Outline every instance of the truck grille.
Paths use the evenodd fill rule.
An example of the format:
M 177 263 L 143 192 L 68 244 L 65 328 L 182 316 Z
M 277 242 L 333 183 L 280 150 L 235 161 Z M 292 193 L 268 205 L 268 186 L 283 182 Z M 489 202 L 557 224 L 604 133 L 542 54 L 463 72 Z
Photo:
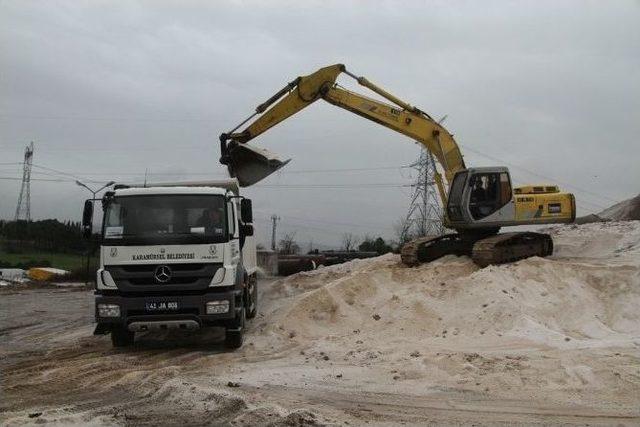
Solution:
M 137 264 L 127 265 L 105 266 L 105 270 L 109 272 L 114 280 L 118 288 L 124 291 L 140 291 L 144 289 L 154 290 L 173 288 L 176 286 L 185 287 L 191 289 L 199 289 L 206 288 L 210 283 L 217 270 L 222 267 L 222 264 L 204 263 L 194 263 L 192 264 Z M 169 279 L 165 281 L 159 281 L 155 276 L 157 269 L 164 266 L 170 269 Z
M 157 267 L 166 264 L 137 264 L 133 265 L 129 265 L 117 266 L 124 271 L 130 273 L 143 272 L 147 272 L 154 273 Z M 211 264 L 198 263 L 193 264 L 167 264 L 171 269 L 173 271 L 197 271 L 201 270 Z

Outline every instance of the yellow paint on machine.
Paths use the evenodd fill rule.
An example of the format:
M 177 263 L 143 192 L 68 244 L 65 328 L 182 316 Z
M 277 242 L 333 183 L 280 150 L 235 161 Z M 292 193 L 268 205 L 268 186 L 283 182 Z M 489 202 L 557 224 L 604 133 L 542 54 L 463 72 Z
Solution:
M 573 195 L 569 193 L 556 192 L 544 193 L 532 193 L 518 194 L 514 194 L 515 206 L 515 213 L 516 221 L 527 221 L 527 224 L 544 223 L 555 222 L 553 223 L 573 222 L 575 218 L 575 200 Z

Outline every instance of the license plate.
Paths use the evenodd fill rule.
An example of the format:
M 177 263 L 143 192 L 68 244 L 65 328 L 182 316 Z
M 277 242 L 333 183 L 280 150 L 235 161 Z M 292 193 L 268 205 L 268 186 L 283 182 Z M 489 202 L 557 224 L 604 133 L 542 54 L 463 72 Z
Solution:
M 178 301 L 149 301 L 145 303 L 146 311 L 173 311 L 178 310 L 179 306 Z

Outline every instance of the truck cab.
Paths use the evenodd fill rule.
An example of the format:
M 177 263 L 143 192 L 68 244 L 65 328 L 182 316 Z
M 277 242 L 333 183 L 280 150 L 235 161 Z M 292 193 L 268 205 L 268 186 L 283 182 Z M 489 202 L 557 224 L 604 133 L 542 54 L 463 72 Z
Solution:
M 163 184 L 140 187 L 117 186 L 102 198 L 103 217 L 100 241 L 100 261 L 96 276 L 95 304 L 96 334 L 111 334 L 113 346 L 126 346 L 132 344 L 136 333 L 154 330 L 179 329 L 190 330 L 208 327 L 224 327 L 226 332 L 225 344 L 231 348 L 239 348 L 242 344 L 246 318 L 255 317 L 257 306 L 256 251 L 253 236 L 251 200 L 239 197 L 239 188 L 236 179 L 202 184 Z M 93 217 L 85 212 L 82 223 L 89 228 L 84 219 Z M 91 208 L 85 203 L 85 211 Z

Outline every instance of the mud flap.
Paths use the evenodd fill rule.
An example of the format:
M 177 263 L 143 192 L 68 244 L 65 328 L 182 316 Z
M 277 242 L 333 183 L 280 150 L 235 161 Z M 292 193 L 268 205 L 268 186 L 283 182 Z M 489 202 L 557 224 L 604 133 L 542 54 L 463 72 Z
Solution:
M 241 187 L 246 187 L 255 184 L 286 165 L 292 159 L 282 160 L 275 154 L 265 149 L 252 146 L 248 144 L 231 143 L 226 147 L 226 152 L 223 156 L 223 163 L 227 165 L 231 177 L 237 178 Z

